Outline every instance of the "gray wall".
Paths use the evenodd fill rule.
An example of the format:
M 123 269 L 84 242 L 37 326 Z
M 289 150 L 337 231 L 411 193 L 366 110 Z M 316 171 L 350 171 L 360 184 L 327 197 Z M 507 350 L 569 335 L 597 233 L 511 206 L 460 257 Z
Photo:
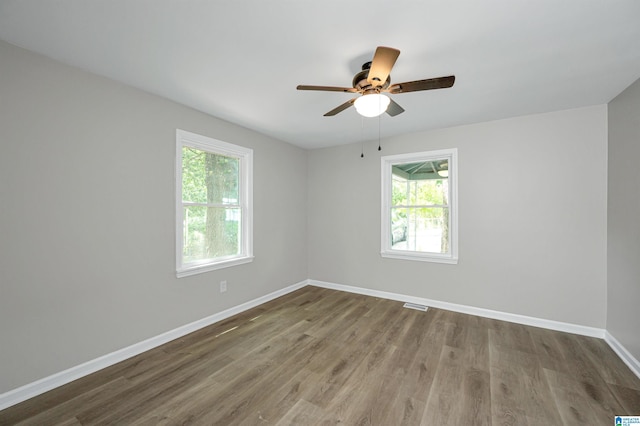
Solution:
M 9 390 L 307 279 L 306 196 L 306 151 L 269 138 L 158 97 L 58 63 L 0 41 L 0 394 Z M 174 167 L 176 127 L 254 149 L 254 252 L 256 257 L 253 263 L 180 279 L 175 278 Z M 229 292 L 220 295 L 217 283 L 228 280 Z
M 640 168 L 637 164 L 640 160 L 640 79 L 609 103 L 609 130 L 608 167 L 609 171 L 608 190 L 608 254 L 607 329 L 636 359 L 640 361 Z
M 607 105 L 509 119 L 383 139 L 383 155 L 456 147 L 459 151 L 460 262 L 456 266 L 380 258 L 380 159 L 374 143 L 366 144 L 364 160 L 357 144 L 307 152 L 174 103 L 0 42 L 0 342 L 0 393 L 9 390 L 309 278 L 601 328 L 605 328 L 640 359 L 640 317 L 633 302 L 640 300 L 640 277 L 639 173 L 633 162 L 640 157 L 639 124 L 634 115 L 640 108 L 640 85 L 638 81 L 609 105 L 609 166 L 608 257 L 607 252 Z M 255 262 L 245 265 L 176 280 L 174 254 L 174 159 L 176 127 L 254 149 Z M 220 295 L 218 281 L 227 279 L 230 291 Z
M 403 294 L 604 329 L 606 318 L 606 226 L 607 106 L 592 107 L 516 118 L 402 136 L 382 141 L 384 155 L 457 147 L 459 166 L 459 264 L 453 265 L 418 262 L 380 258 L 380 155 L 376 150 L 377 144 L 365 145 L 365 159 L 359 159 L 360 144 L 310 151 L 309 156 L 309 275 L 311 279 Z

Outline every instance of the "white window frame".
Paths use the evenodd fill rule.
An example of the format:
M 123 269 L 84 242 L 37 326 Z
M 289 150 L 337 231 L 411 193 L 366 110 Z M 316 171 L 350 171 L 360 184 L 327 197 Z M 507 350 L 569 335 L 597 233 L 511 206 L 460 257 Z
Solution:
M 381 207 L 381 256 L 387 258 L 453 264 L 458 264 L 458 214 L 457 177 L 458 170 L 457 159 L 457 148 L 386 156 L 381 157 Z M 439 160 L 448 160 L 449 168 L 448 178 L 449 196 L 449 253 L 434 253 L 392 249 L 391 242 L 392 166 L 399 164 Z
M 253 150 L 179 129 L 176 129 L 176 164 L 175 168 L 176 186 L 176 274 L 178 278 L 252 262 L 254 258 L 253 253 Z M 230 157 L 239 158 L 239 206 L 241 210 L 241 249 L 239 255 L 209 259 L 183 264 L 183 237 L 184 206 L 182 198 L 182 151 L 185 146 Z

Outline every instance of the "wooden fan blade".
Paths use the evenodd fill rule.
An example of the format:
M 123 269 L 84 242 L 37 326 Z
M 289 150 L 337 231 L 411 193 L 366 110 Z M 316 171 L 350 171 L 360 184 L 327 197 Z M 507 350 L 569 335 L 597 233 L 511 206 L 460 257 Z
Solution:
M 393 117 L 402 113 L 405 111 L 403 108 L 392 99 L 390 99 L 390 103 L 386 111 L 387 114 Z
M 375 87 L 382 86 L 386 81 L 400 53 L 400 51 L 396 49 L 387 47 L 379 46 L 376 50 L 367 78 L 368 83 Z
M 345 92 L 352 92 L 350 93 L 358 92 L 358 90 L 354 88 L 335 87 L 329 86 L 324 86 L 302 85 L 298 85 L 296 90 L 305 90 L 322 91 Z
M 394 94 L 411 92 L 429 90 L 446 88 L 453 87 L 455 80 L 455 76 L 446 76 L 448 77 L 443 77 L 421 80 L 409 82 L 394 84 L 388 87 L 385 91 Z
M 324 114 L 324 116 L 333 116 L 352 106 L 357 98 L 354 98 L 344 103 L 330 111 Z

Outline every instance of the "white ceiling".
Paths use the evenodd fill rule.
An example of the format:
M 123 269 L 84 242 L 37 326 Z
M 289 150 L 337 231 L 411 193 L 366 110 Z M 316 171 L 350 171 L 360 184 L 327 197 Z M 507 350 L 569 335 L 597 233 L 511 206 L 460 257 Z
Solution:
M 305 0 L 0 0 L 0 39 L 185 104 L 212 115 L 305 148 L 330 146 L 378 138 L 378 123 L 383 138 L 397 134 L 590 105 L 606 103 L 640 77 L 640 0 L 453 0 L 447 1 Z M 331 118 L 322 115 L 354 96 L 349 93 L 296 91 L 297 84 L 348 86 L 363 63 L 370 60 L 377 45 L 395 47 L 402 52 L 390 76 L 393 83 L 450 75 L 457 76 L 454 88 L 392 95 L 407 112 L 392 118 L 361 119 L 353 107 Z

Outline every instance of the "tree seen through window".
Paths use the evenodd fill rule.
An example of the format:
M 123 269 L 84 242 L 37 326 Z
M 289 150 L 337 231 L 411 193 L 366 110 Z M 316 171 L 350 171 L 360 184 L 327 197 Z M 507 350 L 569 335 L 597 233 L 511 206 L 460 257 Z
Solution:
M 239 162 L 238 158 L 217 154 L 185 146 L 182 150 L 183 159 L 182 178 L 182 191 L 184 210 L 183 254 L 185 263 L 198 260 L 232 256 L 240 253 L 240 220 L 241 210 L 239 204 Z

